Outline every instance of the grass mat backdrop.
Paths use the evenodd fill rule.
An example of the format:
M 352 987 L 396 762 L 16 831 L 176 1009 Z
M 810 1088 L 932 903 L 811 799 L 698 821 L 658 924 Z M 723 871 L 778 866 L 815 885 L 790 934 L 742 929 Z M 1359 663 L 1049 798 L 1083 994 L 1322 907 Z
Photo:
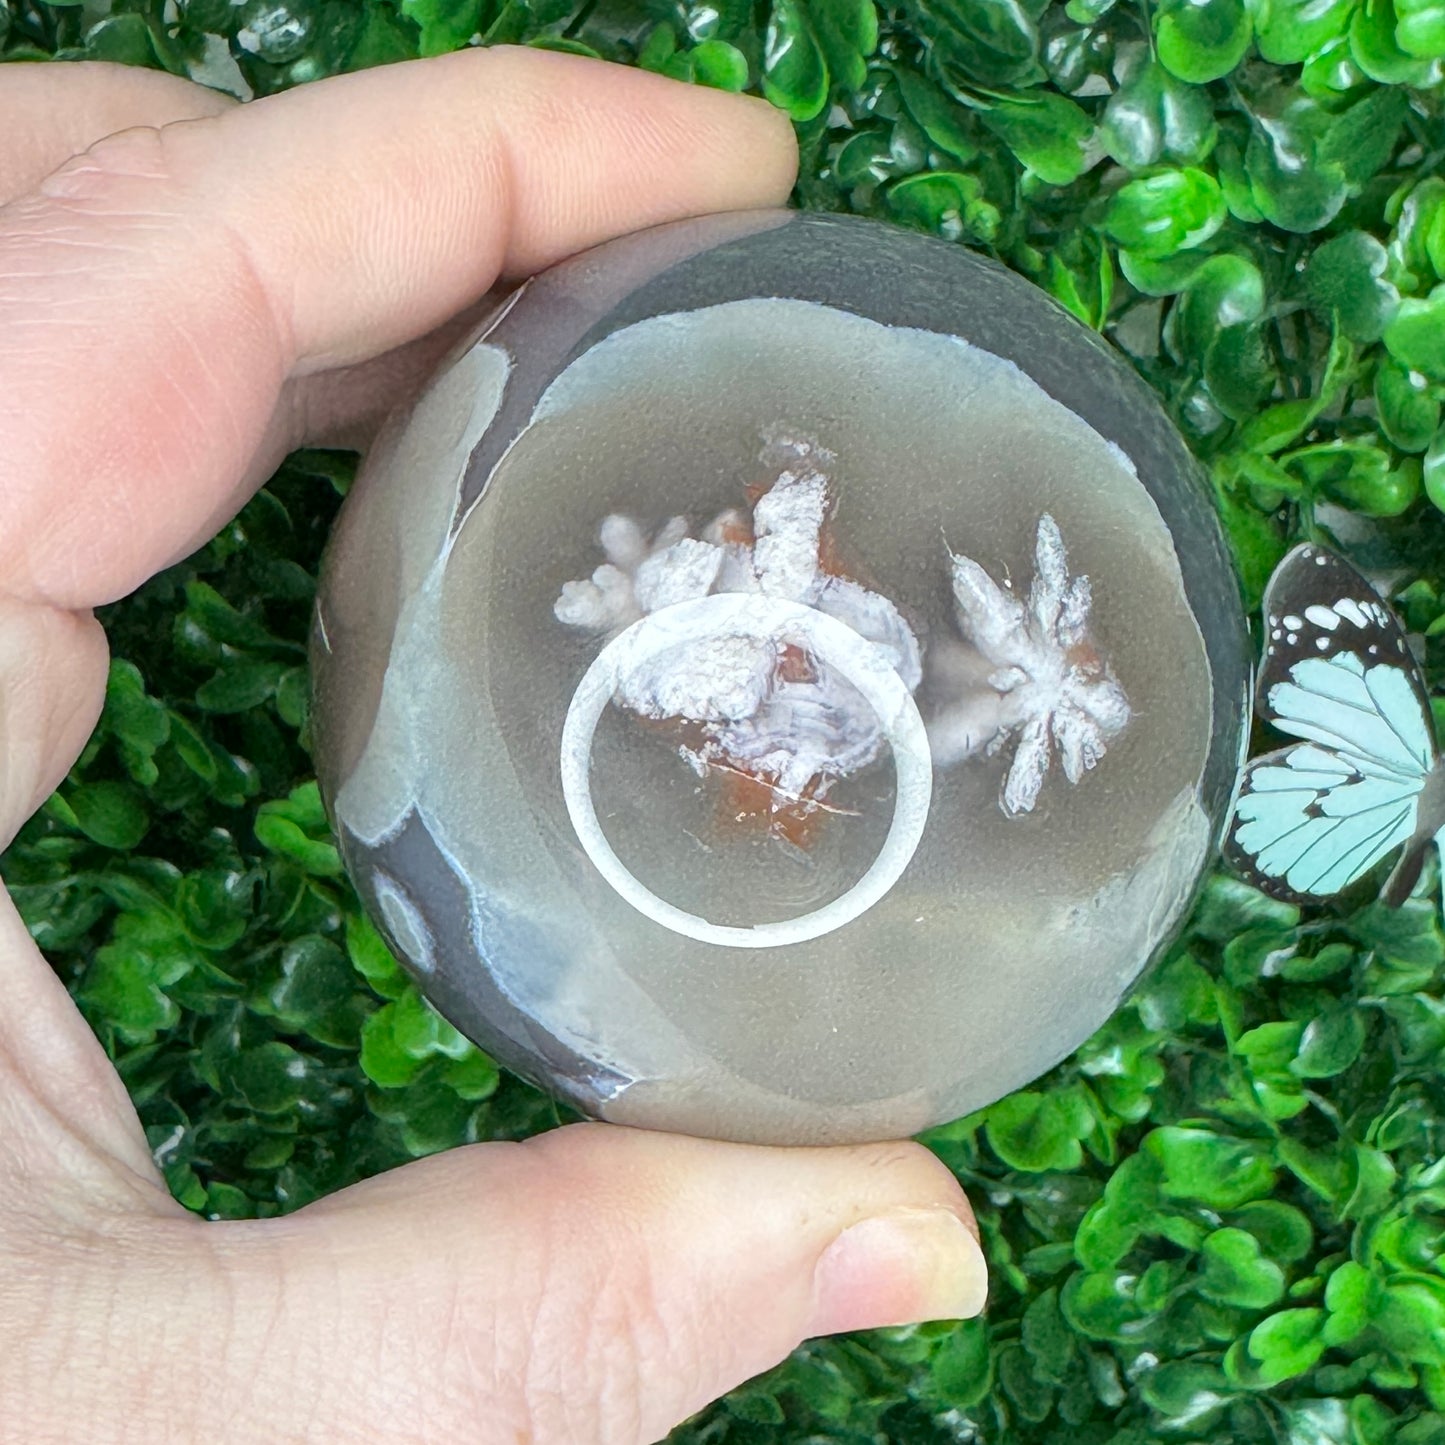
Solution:
M 598 54 L 706 85 L 759 89 L 793 116 L 803 145 L 799 204 L 889 217 L 995 254 L 1115 341 L 1156 388 L 1207 467 L 1251 603 L 1293 538 L 1333 539 L 1358 562 L 1387 575 L 1436 687 L 1445 683 L 1445 180 L 1445 6 L 1434 0 L 757 0 L 403 0 L 7 0 L 0 22 L 6 60 L 99 58 L 160 67 L 247 97 L 343 71 L 480 43 L 520 41 Z M 1392 912 L 1367 898 L 1305 914 L 1217 876 L 1184 937 L 1119 1014 L 1069 1062 L 1029 1090 L 927 1136 L 974 1197 L 995 1275 L 987 1319 L 815 1343 L 678 1430 L 678 1442 L 984 1442 L 1131 1445 L 1184 1440 L 1335 1445 L 1445 1442 L 1445 947 L 1433 874 L 1417 899 Z M 318 554 L 353 465 L 347 456 L 303 452 L 208 546 L 105 614 L 114 654 L 104 719 L 74 772 L 3 858 L 3 873 L 34 933 L 120 1067 L 172 1191 L 190 1208 L 217 1217 L 278 1214 L 399 1161 L 471 1140 L 518 1137 L 556 1123 L 554 1106 L 482 1057 L 423 1004 L 358 911 L 328 834 L 307 759 L 305 637 Z

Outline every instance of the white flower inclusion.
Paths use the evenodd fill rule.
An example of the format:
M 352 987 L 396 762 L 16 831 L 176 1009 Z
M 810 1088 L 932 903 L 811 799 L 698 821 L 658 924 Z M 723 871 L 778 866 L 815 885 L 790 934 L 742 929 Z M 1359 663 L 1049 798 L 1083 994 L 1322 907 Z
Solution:
M 1011 817 L 1034 809 L 1056 750 L 1068 782 L 1075 783 L 1104 756 L 1108 745 L 1126 726 L 1132 713 L 1126 695 L 1087 636 L 1092 594 L 1087 576 L 1070 577 L 1062 535 L 1052 516 L 1044 513 L 1037 528 L 1035 574 L 1025 603 L 1006 580 L 1001 586 L 976 561 L 950 552 L 958 625 L 967 645 L 952 643 L 933 648 L 930 660 L 934 684 L 944 699 L 930 722 L 930 742 L 940 766 L 981 754 L 994 755 L 1013 740 L 1016 746 L 1001 794 L 1001 809 Z
M 598 537 L 607 559 L 588 579 L 566 582 L 553 609 L 560 622 L 608 638 L 661 607 L 717 593 L 755 593 L 811 606 L 844 622 L 859 635 L 859 644 L 879 647 L 911 692 L 922 681 L 921 649 L 914 633 L 890 599 L 825 566 L 826 528 L 834 504 L 828 470 L 835 457 L 811 440 L 780 434 L 767 438 L 761 459 L 775 478 L 746 511 L 723 511 L 694 538 L 684 517 L 674 517 L 649 538 L 633 518 L 612 514 L 602 522 Z M 691 724 L 680 753 L 701 777 L 711 769 L 740 773 L 772 788 L 774 810 L 819 808 L 832 784 L 872 763 L 885 747 L 882 727 L 871 707 L 846 679 L 787 639 L 720 636 L 688 641 L 621 679 L 616 702 L 644 718 Z

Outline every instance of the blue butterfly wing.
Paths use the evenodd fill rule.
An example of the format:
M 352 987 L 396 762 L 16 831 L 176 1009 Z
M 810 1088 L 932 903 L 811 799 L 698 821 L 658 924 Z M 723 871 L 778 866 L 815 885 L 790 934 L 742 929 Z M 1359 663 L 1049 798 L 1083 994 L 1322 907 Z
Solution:
M 1275 895 L 1298 900 L 1331 896 L 1349 886 L 1415 834 L 1419 796 L 1425 778 L 1365 772 L 1334 753 L 1304 742 L 1255 759 L 1245 771 L 1226 848 L 1231 863 L 1254 884 Z
M 1265 599 L 1266 649 L 1256 701 L 1258 711 L 1274 728 L 1303 741 L 1252 761 L 1243 775 L 1225 848 L 1227 859 L 1254 884 L 1275 895 L 1296 900 L 1327 897 L 1350 886 L 1418 832 L 1421 796 L 1437 756 L 1424 684 L 1397 620 L 1361 575 L 1336 555 L 1309 546 L 1292 551 L 1277 571 Z

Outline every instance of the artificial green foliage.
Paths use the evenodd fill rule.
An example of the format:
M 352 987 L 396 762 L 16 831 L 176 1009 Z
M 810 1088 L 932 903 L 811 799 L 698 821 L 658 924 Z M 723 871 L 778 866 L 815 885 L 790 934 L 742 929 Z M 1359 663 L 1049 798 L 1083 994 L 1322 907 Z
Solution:
M 1116 343 L 1155 389 L 1201 459 L 1252 605 L 1292 539 L 1330 540 L 1392 582 L 1433 686 L 1445 685 L 1445 525 L 1445 9 L 1435 0 L 534 0 L 122 0 L 111 6 L 12 0 L 0 10 L 0 42 L 7 58 L 105 58 L 161 67 L 245 95 L 472 43 L 535 43 L 642 65 L 684 81 L 762 92 L 796 120 L 803 158 L 797 203 L 888 218 L 993 253 Z M 983 1441 L 987 1445 L 1149 1445 L 1196 1440 L 1246 1445 L 1436 1445 L 1445 1440 L 1445 944 L 1433 867 L 1410 902 L 1390 911 L 1363 884 L 1335 905 L 1301 914 L 1221 874 L 1211 879 L 1182 938 L 1099 1034 L 1042 1082 L 926 1138 L 974 1198 L 994 1273 L 987 1318 L 811 1343 L 677 1432 L 684 1445 Z M 277 1214 L 387 1166 L 470 1139 L 518 1137 L 558 1122 L 555 1107 L 493 1065 L 429 1010 L 355 905 L 322 813 L 307 754 L 304 641 L 318 555 L 351 461 L 299 454 L 214 542 L 106 613 L 115 661 L 101 725 L 75 770 L 6 855 L 3 872 L 33 932 L 120 1067 L 171 1189 L 189 1208 L 218 1217 Z

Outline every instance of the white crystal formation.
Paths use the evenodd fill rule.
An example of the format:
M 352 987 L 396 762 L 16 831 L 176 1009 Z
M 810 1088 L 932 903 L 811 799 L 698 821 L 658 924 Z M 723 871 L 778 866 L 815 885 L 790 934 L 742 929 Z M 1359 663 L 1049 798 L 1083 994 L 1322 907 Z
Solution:
M 930 741 L 937 763 L 948 764 L 981 754 L 994 755 L 1012 741 L 1016 745 L 1001 793 L 1002 810 L 1011 817 L 1034 809 L 1056 752 L 1068 782 L 1075 783 L 1104 756 L 1109 743 L 1121 733 L 1132 715 L 1128 698 L 1088 636 L 1091 595 L 1088 576 L 1070 577 L 1062 535 L 1052 515 L 1043 514 L 1037 528 L 1034 577 L 1025 602 L 1007 581 L 999 585 L 978 562 L 950 552 L 957 620 L 964 642 L 935 646 L 930 658 L 933 687 L 943 698 L 930 723 Z
M 827 471 L 834 457 L 813 441 L 777 434 L 766 441 L 761 460 L 776 477 L 747 513 L 739 509 L 722 512 L 694 538 L 684 517 L 674 517 L 649 538 L 633 518 L 611 514 L 598 530 L 606 560 L 588 579 L 566 582 L 553 609 L 560 622 L 609 638 L 662 607 L 716 593 L 757 593 L 813 607 L 844 622 L 858 634 L 860 648 L 878 647 L 911 692 L 922 681 L 921 650 L 915 634 L 892 601 L 852 579 L 825 570 L 821 553 L 833 499 Z M 688 641 L 621 679 L 616 701 L 643 717 L 694 724 L 698 731 L 678 750 L 700 775 L 714 768 L 744 773 L 771 785 L 777 806 L 820 807 L 831 785 L 876 760 L 885 745 L 880 722 L 860 693 L 834 670 L 782 635 L 774 638 L 704 637 Z

